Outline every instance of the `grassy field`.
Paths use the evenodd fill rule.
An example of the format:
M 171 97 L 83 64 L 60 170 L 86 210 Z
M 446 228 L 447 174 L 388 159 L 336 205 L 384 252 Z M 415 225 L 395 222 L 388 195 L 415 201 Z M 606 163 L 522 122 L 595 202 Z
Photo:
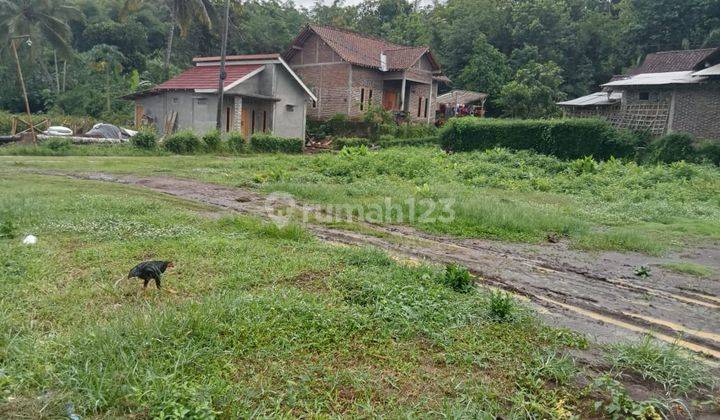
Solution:
M 424 230 L 461 236 L 540 242 L 550 233 L 566 234 L 576 247 L 661 253 L 683 244 L 700 244 L 720 237 L 720 175 L 716 168 L 684 164 L 645 166 L 619 162 L 563 161 L 538 155 L 503 151 L 447 155 L 434 148 L 401 148 L 372 152 L 362 149 L 313 156 L 261 155 L 236 157 L 0 156 L 0 393 L 0 417 L 58 417 L 72 409 L 83 416 L 179 418 L 318 415 L 483 417 L 488 416 L 563 418 L 596 414 L 610 414 L 669 410 L 669 399 L 713 387 L 707 370 L 674 350 L 658 350 L 649 341 L 607 349 L 606 372 L 589 373 L 570 356 L 589 344 L 578 334 L 545 326 L 524 305 L 478 288 L 463 294 L 446 286 L 445 268 L 396 260 L 377 250 L 332 246 L 318 241 L 298 226 L 278 227 L 249 217 L 218 214 L 217 210 L 132 187 L 31 174 L 35 170 L 97 171 L 185 177 L 268 192 L 285 190 L 310 203 L 373 205 L 392 197 L 400 202 L 409 198 L 455 199 L 456 218 L 449 223 L 410 223 Z M 119 281 L 137 261 L 170 258 L 177 267 L 165 277 L 166 290 L 141 292 L 139 281 Z M 615 378 L 637 377 L 667 391 L 655 402 L 634 402 Z M 19 240 L 28 232 L 40 236 L 38 246 L 22 246 Z M 679 264 L 673 269 L 703 275 L 696 267 Z
M 82 416 L 177 418 L 320 415 L 471 417 L 503 414 L 512 417 L 568 418 L 569 414 L 591 415 L 595 400 L 623 398 L 622 410 L 653 410 L 662 403 L 634 403 L 609 375 L 599 385 L 578 385 L 584 371 L 567 352 L 586 347 L 586 340 L 577 334 L 544 326 L 522 305 L 478 289 L 462 294 L 444 285 L 444 268 L 394 260 L 379 251 L 333 246 L 319 242 L 295 225 L 280 228 L 249 217 L 218 215 L 211 209 L 126 186 L 21 174 L 5 175 L 0 187 L 0 389 L 0 417 L 55 417 L 65 415 L 69 405 Z M 171 259 L 177 268 L 165 276 L 165 290 L 141 292 L 139 281 L 119 281 L 135 263 L 147 259 Z M 612 374 L 645 370 L 672 384 L 677 371 L 655 362 L 625 357 Z M 695 366 L 695 381 L 680 378 L 694 386 L 708 383 L 704 369 Z M 37 246 L 22 246 L 19 240 L 30 231 L 40 237 Z
M 326 154 L 309 156 L 265 155 L 234 157 L 203 156 L 143 157 L 0 157 L 0 171 L 34 168 L 51 170 L 100 171 L 154 175 L 170 175 L 256 189 L 264 192 L 285 191 L 307 202 L 329 205 L 353 204 L 368 207 L 383 204 L 387 197 L 402 205 L 405 214 L 412 213 L 417 217 L 407 223 L 428 231 L 466 237 L 475 237 L 527 242 L 542 242 L 549 234 L 567 236 L 575 247 L 593 250 L 621 250 L 660 254 L 673 249 L 720 239 L 720 171 L 715 167 L 681 163 L 643 166 L 613 160 L 600 163 L 585 159 L 569 162 L 527 152 L 514 153 L 500 149 L 488 151 L 447 155 L 435 147 L 420 148 L 400 148 L 371 152 L 361 149 L 351 149 L 339 154 Z M 411 198 L 418 200 L 453 200 L 454 220 L 448 223 L 424 222 L 417 219 L 429 208 L 421 201 L 412 209 L 404 203 Z

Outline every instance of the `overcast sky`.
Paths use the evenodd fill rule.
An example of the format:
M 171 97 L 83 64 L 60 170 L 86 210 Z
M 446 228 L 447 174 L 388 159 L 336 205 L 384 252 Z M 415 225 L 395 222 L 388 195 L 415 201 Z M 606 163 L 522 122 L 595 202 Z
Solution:
M 300 6 L 304 7 L 309 8 L 313 6 L 316 0 L 294 0 L 294 3 Z M 345 0 L 344 3 L 346 5 L 354 5 L 362 2 L 362 0 Z M 420 0 L 421 5 L 425 5 L 432 4 L 432 0 Z M 321 0 L 326 6 L 332 4 L 333 0 Z

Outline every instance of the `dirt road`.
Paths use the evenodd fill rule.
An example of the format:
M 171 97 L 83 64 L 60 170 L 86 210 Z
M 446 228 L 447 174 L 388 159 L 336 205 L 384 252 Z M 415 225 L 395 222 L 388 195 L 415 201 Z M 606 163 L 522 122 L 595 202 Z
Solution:
M 597 342 L 604 343 L 625 340 L 651 332 L 660 340 L 675 342 L 716 361 L 720 359 L 720 280 L 717 276 L 700 278 L 672 273 L 661 268 L 662 263 L 680 258 L 710 266 L 720 273 L 720 251 L 716 248 L 695 249 L 665 258 L 655 258 L 637 254 L 607 253 L 590 254 L 572 250 L 563 244 L 523 245 L 480 240 L 468 240 L 430 235 L 408 227 L 363 225 L 363 233 L 329 227 L 318 224 L 308 224 L 306 228 L 323 240 L 346 244 L 377 246 L 397 255 L 440 263 L 456 262 L 466 266 L 478 277 L 479 283 L 507 290 L 526 298 L 550 324 L 563 326 L 586 333 Z M 122 176 L 99 173 L 78 174 L 52 173 L 76 178 L 141 186 L 167 194 L 244 213 L 267 217 L 269 207 L 276 206 L 262 195 L 248 190 L 168 177 L 148 177 Z M 634 269 L 640 265 L 651 266 L 652 276 L 644 279 L 634 276 Z

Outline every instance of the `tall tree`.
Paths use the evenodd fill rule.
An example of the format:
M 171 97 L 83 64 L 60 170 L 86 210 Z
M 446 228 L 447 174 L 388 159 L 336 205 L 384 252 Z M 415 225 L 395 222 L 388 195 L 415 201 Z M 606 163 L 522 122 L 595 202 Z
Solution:
M 81 14 L 79 10 L 66 1 L 34 0 L 0 0 L 0 49 L 8 45 L 10 36 L 30 35 L 34 44 L 33 48 L 37 50 L 46 45 L 59 52 L 63 57 L 71 57 L 71 31 L 66 21 L 77 19 Z

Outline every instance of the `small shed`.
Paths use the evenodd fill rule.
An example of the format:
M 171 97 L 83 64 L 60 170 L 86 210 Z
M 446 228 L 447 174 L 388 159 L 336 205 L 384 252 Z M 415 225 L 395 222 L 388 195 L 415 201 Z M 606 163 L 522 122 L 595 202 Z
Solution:
M 224 99 L 222 108 L 221 127 L 222 132 L 237 131 L 248 137 L 257 132 L 265 132 L 284 137 L 305 138 L 306 103 L 318 100 L 278 54 L 258 54 L 256 55 L 228 56 L 226 60 L 226 78 L 224 82 Z M 149 90 L 128 95 L 123 98 L 135 101 L 135 115 L 136 125 L 154 125 L 162 135 L 176 130 L 190 130 L 200 134 L 213 130 L 216 126 L 220 57 L 198 57 L 193 60 L 194 66 L 177 76 Z
M 444 94 L 438 96 L 437 99 L 441 113 L 446 117 L 458 115 L 469 115 L 484 116 L 485 110 L 485 103 L 488 97 L 487 93 L 463 90 L 453 90 Z

